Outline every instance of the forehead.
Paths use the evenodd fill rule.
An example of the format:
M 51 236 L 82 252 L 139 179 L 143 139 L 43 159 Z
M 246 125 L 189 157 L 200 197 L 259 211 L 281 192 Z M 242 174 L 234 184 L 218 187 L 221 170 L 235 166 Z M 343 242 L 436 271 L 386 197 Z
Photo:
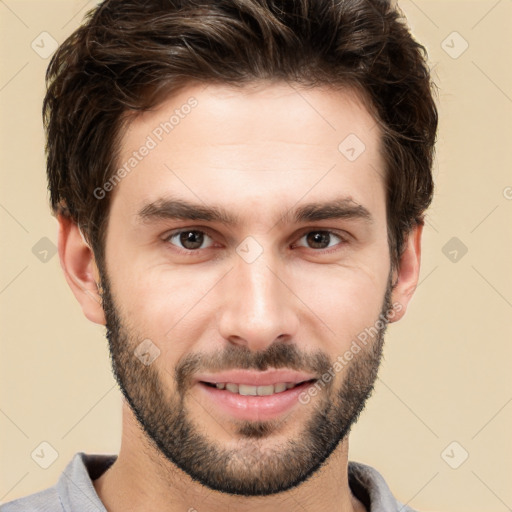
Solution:
M 149 111 L 134 114 L 128 128 L 122 138 L 122 146 L 135 146 L 142 136 L 151 134 L 159 143 L 161 138 L 172 139 L 177 143 L 193 146 L 199 144 L 250 144 L 256 146 L 258 142 L 274 140 L 280 142 L 333 145 L 351 130 L 369 147 L 379 138 L 379 130 L 377 124 L 366 108 L 362 95 L 352 88 L 335 89 L 324 87 L 305 88 L 295 84 L 259 82 L 240 87 L 215 84 L 196 84 L 182 89 Z M 193 135 L 188 129 L 193 123 Z
M 133 203 L 132 213 L 146 202 L 155 201 L 166 191 L 196 200 L 215 197 L 234 204 L 237 197 L 242 204 L 266 203 L 270 206 L 288 201 L 296 202 L 306 193 L 311 201 L 329 195 L 338 196 L 346 189 L 349 196 L 362 193 L 383 197 L 383 162 L 380 149 L 381 136 L 379 127 L 357 94 L 351 89 L 337 90 L 316 87 L 308 89 L 285 83 L 260 83 L 240 88 L 224 85 L 193 85 L 168 98 L 156 108 L 133 117 L 122 137 L 117 168 L 124 168 L 123 179 L 113 188 L 113 203 L 120 194 L 126 204 Z

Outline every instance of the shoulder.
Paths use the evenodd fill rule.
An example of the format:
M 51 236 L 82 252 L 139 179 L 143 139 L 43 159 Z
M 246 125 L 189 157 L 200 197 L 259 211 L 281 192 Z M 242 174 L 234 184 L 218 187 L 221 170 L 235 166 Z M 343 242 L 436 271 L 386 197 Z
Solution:
M 64 512 L 57 491 L 55 487 L 51 487 L 42 491 L 20 498 L 2 505 L 0 505 L 0 512 Z
M 104 507 L 95 490 L 93 480 L 97 478 L 111 466 L 116 459 L 116 455 L 97 455 L 80 452 L 75 454 L 62 473 L 57 483 L 53 486 L 44 490 L 12 501 L 0 506 L 0 512 L 68 512 L 72 511 L 89 512 L 106 512 Z
M 393 495 L 382 475 L 375 468 L 358 462 L 350 461 L 348 465 L 349 485 L 353 493 L 365 506 L 369 512 L 377 511 L 388 512 L 416 512 L 415 510 L 397 500 Z

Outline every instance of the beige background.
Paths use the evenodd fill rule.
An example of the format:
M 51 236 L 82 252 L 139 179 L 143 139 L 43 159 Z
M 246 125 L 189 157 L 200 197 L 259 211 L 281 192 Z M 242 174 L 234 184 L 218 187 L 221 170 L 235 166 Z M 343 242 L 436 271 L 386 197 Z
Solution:
M 406 318 L 389 328 L 384 362 L 374 394 L 351 437 L 351 459 L 370 464 L 381 471 L 397 498 L 423 511 L 498 512 L 512 509 L 512 346 L 511 225 L 512 211 L 512 1 L 454 1 L 400 0 L 415 35 L 427 47 L 439 90 L 440 128 L 435 169 L 437 193 L 425 231 L 421 282 Z M 46 38 L 45 49 L 51 49 L 49 36 L 37 37 L 44 31 L 61 43 L 79 23 L 94 1 L 4 0 L 0 2 L 1 65 L 0 92 L 2 146 L 0 208 L 2 261 L 0 266 L 1 352 L 0 434 L 1 438 L 0 503 L 52 485 L 75 452 L 117 452 L 120 438 L 120 396 L 111 374 L 103 329 L 85 320 L 62 275 L 57 256 L 50 251 L 56 240 L 56 221 L 50 216 L 47 204 L 40 111 L 43 94 L 43 77 L 48 61 L 33 50 L 30 43 Z M 59 454 L 46 470 L 39 466 L 42 441 L 49 443 Z M 43 445 L 47 464 L 50 450 Z

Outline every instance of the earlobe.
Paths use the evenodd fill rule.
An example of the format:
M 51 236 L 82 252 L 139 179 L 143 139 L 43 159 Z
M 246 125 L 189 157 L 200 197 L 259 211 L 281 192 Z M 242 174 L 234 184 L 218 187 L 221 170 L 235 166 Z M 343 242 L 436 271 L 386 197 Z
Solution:
M 58 248 L 60 263 L 69 286 L 80 304 L 85 315 L 91 321 L 102 325 L 106 324 L 101 298 L 98 287 L 99 275 L 92 250 L 83 237 L 77 225 L 69 218 L 59 214 L 57 218 L 59 224 L 58 239 Z
M 405 314 L 408 305 L 416 289 L 418 283 L 421 257 L 421 240 L 423 224 L 419 224 L 410 231 L 405 242 L 405 246 L 399 264 L 399 268 L 395 271 L 393 283 L 395 284 L 392 294 L 392 303 L 394 307 L 393 313 L 390 317 L 389 321 L 394 322 L 402 318 Z

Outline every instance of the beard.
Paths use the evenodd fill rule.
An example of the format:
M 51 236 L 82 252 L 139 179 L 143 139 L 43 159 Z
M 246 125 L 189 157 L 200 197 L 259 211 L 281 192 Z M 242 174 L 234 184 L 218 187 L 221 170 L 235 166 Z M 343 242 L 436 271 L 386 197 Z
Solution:
M 237 421 L 233 424 L 238 446 L 229 448 L 211 438 L 193 422 L 187 409 L 186 397 L 193 384 L 194 376 L 201 371 L 215 371 L 231 369 L 251 369 L 263 371 L 269 368 L 288 368 L 320 376 L 332 369 L 334 364 L 324 352 L 301 353 L 296 345 L 276 341 L 264 351 L 252 351 L 246 347 L 229 345 L 223 350 L 211 353 L 190 353 L 181 358 L 174 369 L 174 373 L 158 371 L 155 365 L 144 365 L 134 354 L 135 349 L 145 338 L 125 323 L 114 300 L 107 274 L 100 270 L 103 302 L 113 373 L 125 398 L 150 444 L 172 464 L 188 474 L 192 479 L 213 490 L 235 495 L 249 496 L 270 495 L 288 490 L 306 481 L 322 466 L 339 444 L 349 433 L 372 393 L 380 364 L 388 315 L 392 309 L 391 298 L 392 286 L 389 280 L 378 320 L 372 342 L 360 350 L 342 370 L 346 374 L 338 390 L 334 388 L 334 379 L 322 383 L 323 388 L 308 405 L 310 416 L 296 438 L 289 438 L 279 445 L 265 446 L 265 439 L 270 438 L 286 423 L 286 419 L 263 421 Z M 174 388 L 168 385 L 166 377 L 174 378 Z M 170 476 L 170 468 L 164 464 Z

